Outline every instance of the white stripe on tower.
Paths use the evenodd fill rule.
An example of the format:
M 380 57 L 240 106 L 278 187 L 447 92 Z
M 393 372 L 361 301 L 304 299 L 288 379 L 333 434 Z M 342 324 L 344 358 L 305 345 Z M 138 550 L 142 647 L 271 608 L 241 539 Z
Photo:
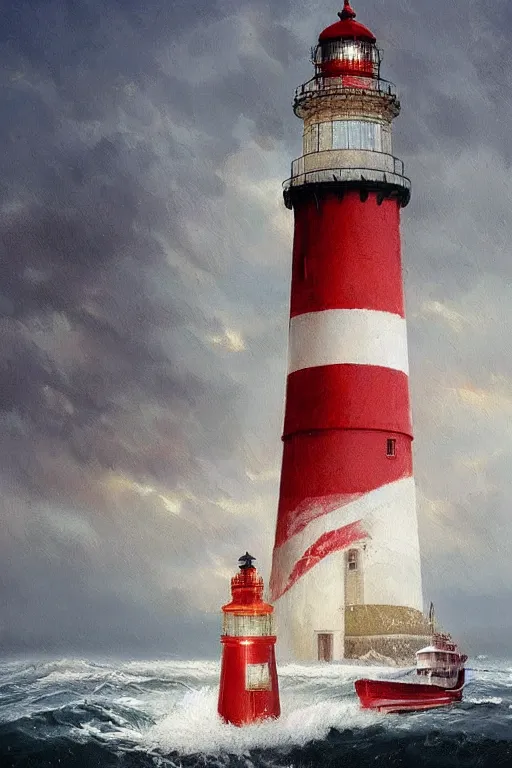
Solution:
M 418 589 L 417 571 L 419 567 L 419 548 L 410 545 L 417 537 L 416 517 L 409 514 L 410 507 L 415 504 L 415 489 L 413 477 L 406 478 L 384 485 L 328 513 L 328 534 L 325 533 L 326 521 L 323 517 L 314 519 L 300 531 L 274 550 L 272 591 L 273 599 L 280 598 L 324 558 L 359 541 L 371 542 L 376 539 L 378 550 L 372 558 L 368 557 L 365 566 L 367 581 L 365 598 L 366 603 L 396 604 L 397 593 L 405 605 L 421 608 L 421 593 Z M 330 546 L 329 541 L 345 544 L 341 547 Z M 396 568 L 397 557 L 400 561 L 400 569 Z M 372 567 L 376 578 L 372 579 Z
M 312 367 L 340 364 L 372 365 L 390 368 L 408 374 L 408 355 L 406 321 L 401 316 L 392 313 L 365 309 L 330 309 L 297 315 L 290 320 L 289 345 L 289 373 Z

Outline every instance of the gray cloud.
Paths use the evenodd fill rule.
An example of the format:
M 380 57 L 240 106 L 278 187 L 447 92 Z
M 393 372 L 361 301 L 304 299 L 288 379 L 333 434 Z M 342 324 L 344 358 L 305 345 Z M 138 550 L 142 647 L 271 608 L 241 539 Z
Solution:
M 300 125 L 289 108 L 295 86 L 310 77 L 309 47 L 337 10 L 319 2 L 166 2 L 97 4 L 55 0 L 43 8 L 6 2 L 0 27 L 3 48 L 0 177 L 0 393 L 2 513 L 1 588 L 6 612 L 0 642 L 4 650 L 59 649 L 128 650 L 181 648 L 206 623 L 202 652 L 206 652 L 239 550 L 253 547 L 267 576 L 277 498 L 285 367 L 292 216 L 281 207 L 280 185 L 300 147 Z M 449 578 L 471 607 L 484 595 L 505 594 L 510 573 L 507 553 L 498 545 L 512 535 L 507 509 L 510 442 L 505 428 L 512 400 L 507 325 L 510 314 L 509 218 L 510 108 L 503 72 L 512 20 L 507 3 L 481 4 L 469 15 L 465 2 L 406 3 L 393 8 L 359 0 L 358 17 L 374 29 L 385 52 L 384 74 L 399 84 L 404 110 L 396 125 L 395 147 L 414 183 L 413 199 L 403 218 L 417 468 L 426 588 L 448 620 L 456 602 L 445 595 Z M 464 615 L 456 614 L 453 629 L 464 632 Z M 478 645 L 479 626 L 470 637 Z

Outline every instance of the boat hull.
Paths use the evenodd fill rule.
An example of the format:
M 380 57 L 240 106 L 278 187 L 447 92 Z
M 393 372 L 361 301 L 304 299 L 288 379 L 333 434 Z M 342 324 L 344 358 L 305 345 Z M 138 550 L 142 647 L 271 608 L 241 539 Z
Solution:
M 355 689 L 363 709 L 375 709 L 380 712 L 401 712 L 425 710 L 449 705 L 461 701 L 464 684 L 464 669 L 459 674 L 456 684 L 453 688 L 444 688 L 439 686 L 427 684 L 398 682 L 394 681 L 361 679 L 355 682 Z

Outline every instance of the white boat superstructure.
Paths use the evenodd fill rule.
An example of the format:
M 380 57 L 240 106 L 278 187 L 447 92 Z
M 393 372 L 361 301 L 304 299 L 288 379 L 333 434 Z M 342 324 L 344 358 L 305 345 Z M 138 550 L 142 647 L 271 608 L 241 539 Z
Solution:
M 448 634 L 434 633 L 431 645 L 419 650 L 416 654 L 417 668 L 417 674 L 422 678 L 422 682 L 444 688 L 453 688 L 459 678 L 460 673 L 464 670 L 464 666 L 467 656 L 460 653 L 456 644 Z

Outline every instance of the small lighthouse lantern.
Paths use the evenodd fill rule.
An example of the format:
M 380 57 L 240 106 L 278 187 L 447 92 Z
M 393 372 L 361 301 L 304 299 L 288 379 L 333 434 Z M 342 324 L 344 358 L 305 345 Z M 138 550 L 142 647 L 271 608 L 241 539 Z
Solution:
M 247 552 L 239 558 L 239 571 L 231 580 L 232 601 L 223 606 L 223 624 L 221 640 L 223 648 L 218 706 L 218 711 L 224 721 L 240 726 L 268 718 L 275 718 L 280 716 L 280 706 L 275 654 L 276 637 L 273 626 L 273 606 L 263 601 L 264 583 L 253 564 L 255 558 Z

